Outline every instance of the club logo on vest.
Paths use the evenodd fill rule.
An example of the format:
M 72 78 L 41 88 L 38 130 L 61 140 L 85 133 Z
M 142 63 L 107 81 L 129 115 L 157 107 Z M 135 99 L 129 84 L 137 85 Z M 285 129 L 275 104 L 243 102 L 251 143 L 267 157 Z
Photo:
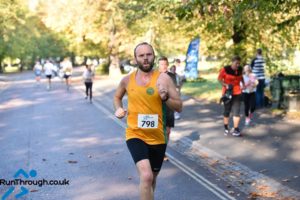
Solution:
M 148 95 L 153 95 L 154 93 L 154 89 L 151 87 L 149 87 L 149 89 L 148 87 L 146 91 Z

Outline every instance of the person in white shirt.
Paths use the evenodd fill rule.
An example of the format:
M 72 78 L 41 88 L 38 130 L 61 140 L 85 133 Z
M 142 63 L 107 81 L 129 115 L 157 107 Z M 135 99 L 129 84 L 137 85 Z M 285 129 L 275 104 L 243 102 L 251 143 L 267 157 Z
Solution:
M 39 61 L 36 61 L 35 66 L 34 64 L 33 70 L 35 74 L 35 78 L 38 83 L 40 82 L 40 77 L 43 69 L 42 66 Z
M 256 90 L 256 107 L 259 108 L 263 108 L 264 106 L 264 97 L 265 79 L 265 61 L 262 55 L 262 49 L 258 48 L 260 49 L 257 49 L 257 53 L 256 57 L 252 60 L 251 65 L 252 72 L 255 74 L 258 80 L 258 84 Z
M 69 79 L 72 74 L 73 70 L 73 67 L 71 61 L 67 58 L 65 58 L 63 62 L 61 64 L 64 74 L 65 81 L 67 88 L 68 91 L 70 86 L 70 81 Z
M 86 95 L 85 99 L 88 99 L 89 96 L 90 100 L 90 103 L 92 103 L 92 89 L 93 83 L 94 73 L 92 69 L 92 65 L 90 64 L 91 65 L 86 65 L 86 69 L 84 71 L 82 76 L 83 76 L 84 83 L 86 88 Z
M 50 90 L 51 88 L 51 81 L 53 69 L 54 68 L 52 63 L 48 60 L 46 60 L 46 63 L 44 65 L 44 70 L 45 76 L 46 76 L 48 80 L 48 84 L 47 89 Z
M 253 73 L 252 72 L 251 68 L 249 65 L 245 65 L 243 70 L 244 88 L 242 92 L 243 92 L 243 96 L 245 107 L 245 125 L 249 125 L 253 117 L 253 114 L 255 110 L 256 104 L 256 88 L 258 84 L 258 81 L 256 75 Z

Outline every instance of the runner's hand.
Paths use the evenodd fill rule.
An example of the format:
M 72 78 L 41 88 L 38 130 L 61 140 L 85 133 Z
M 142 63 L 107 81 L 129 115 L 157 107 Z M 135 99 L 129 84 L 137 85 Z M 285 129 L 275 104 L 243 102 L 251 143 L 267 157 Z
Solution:
M 162 100 L 165 100 L 166 99 L 168 95 L 168 91 L 166 86 L 162 84 L 158 83 L 157 85 L 159 94 Z
M 121 108 L 118 108 L 115 112 L 115 116 L 120 119 L 126 116 L 127 112 L 128 111 L 124 109 L 120 107 Z

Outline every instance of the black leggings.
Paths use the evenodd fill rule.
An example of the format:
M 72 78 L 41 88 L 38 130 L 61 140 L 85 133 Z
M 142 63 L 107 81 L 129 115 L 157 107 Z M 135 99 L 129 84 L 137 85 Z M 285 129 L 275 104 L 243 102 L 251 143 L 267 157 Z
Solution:
M 243 97 L 245 106 L 245 116 L 248 117 L 251 112 L 252 114 L 255 110 L 256 101 L 256 97 L 255 92 L 251 92 L 253 93 L 243 93 Z
M 93 83 L 91 82 L 85 82 L 86 90 L 86 94 L 87 98 L 89 95 L 91 100 L 92 98 L 92 87 Z
M 238 117 L 240 116 L 240 109 L 241 99 L 241 95 L 233 95 L 231 101 L 225 104 L 224 105 L 224 117 L 229 117 L 232 110 L 233 116 Z

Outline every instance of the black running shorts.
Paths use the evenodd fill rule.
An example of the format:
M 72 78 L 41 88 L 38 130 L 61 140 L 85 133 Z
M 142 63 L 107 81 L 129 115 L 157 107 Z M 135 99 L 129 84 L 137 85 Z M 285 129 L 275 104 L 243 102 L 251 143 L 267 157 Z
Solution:
M 69 75 L 64 74 L 64 78 L 67 79 L 71 76 Z
M 151 167 L 153 172 L 159 172 L 161 168 L 163 161 L 166 149 L 166 144 L 152 145 L 147 144 L 143 141 L 140 139 L 134 138 L 126 141 L 127 145 L 128 148 L 135 163 L 139 161 L 144 159 L 148 159 L 150 162 Z
M 241 95 L 233 95 L 231 101 L 225 104 L 224 105 L 224 117 L 229 117 L 231 112 L 232 112 L 233 116 L 235 117 L 239 117 L 240 115 L 241 98 Z

